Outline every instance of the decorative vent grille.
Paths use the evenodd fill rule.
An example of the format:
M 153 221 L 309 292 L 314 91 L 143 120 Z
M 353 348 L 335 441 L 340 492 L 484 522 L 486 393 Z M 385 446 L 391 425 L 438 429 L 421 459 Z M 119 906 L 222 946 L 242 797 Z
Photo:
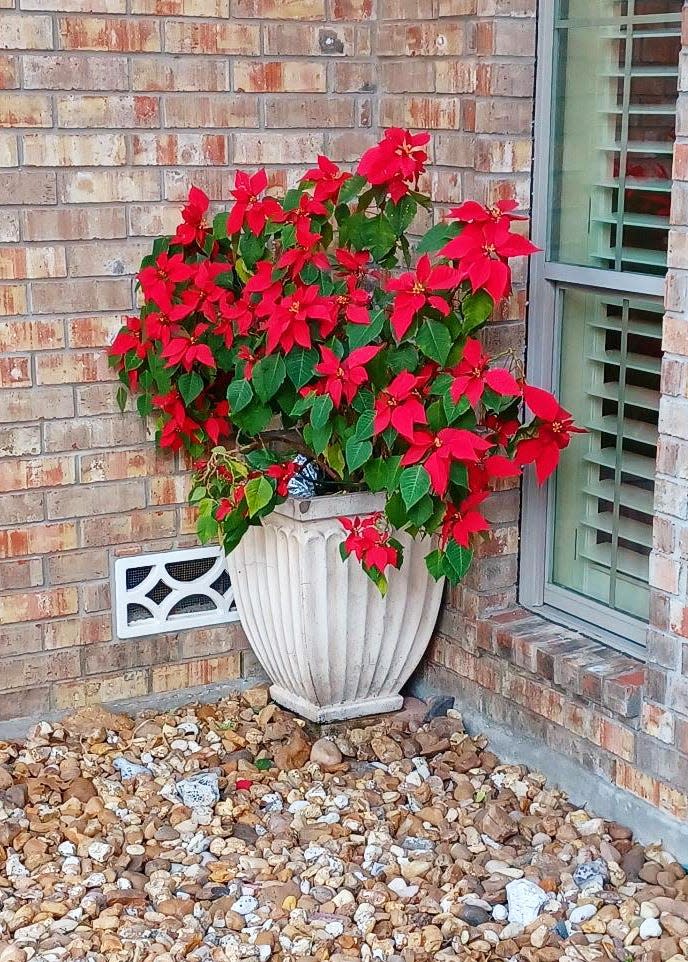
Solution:
M 226 570 L 224 555 L 219 547 L 204 547 L 122 558 L 115 562 L 116 625 L 118 637 L 123 638 L 156 634 L 183 629 L 218 624 L 238 620 L 231 583 Z

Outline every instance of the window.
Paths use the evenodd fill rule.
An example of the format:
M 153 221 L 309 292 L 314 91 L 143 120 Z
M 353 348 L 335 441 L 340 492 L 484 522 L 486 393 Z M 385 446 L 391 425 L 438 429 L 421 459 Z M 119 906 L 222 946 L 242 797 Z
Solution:
M 563 454 L 559 471 L 544 493 L 528 483 L 524 491 L 524 538 L 521 583 L 522 602 L 567 623 L 587 622 L 586 631 L 629 651 L 643 644 L 649 607 L 648 564 L 652 541 L 653 489 L 659 398 L 663 285 L 666 265 L 680 39 L 680 0 L 559 0 L 541 15 L 532 232 L 546 254 L 533 271 L 529 320 L 529 374 L 535 382 L 554 387 L 587 433 L 575 438 Z

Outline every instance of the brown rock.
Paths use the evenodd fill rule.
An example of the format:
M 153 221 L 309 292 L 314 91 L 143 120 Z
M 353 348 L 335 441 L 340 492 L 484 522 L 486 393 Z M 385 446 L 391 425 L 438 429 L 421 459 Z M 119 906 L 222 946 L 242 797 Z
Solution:
M 495 803 L 490 803 L 476 816 L 475 823 L 479 831 L 493 839 L 501 842 L 518 833 L 518 825 L 509 816 L 501 806 Z
M 276 746 L 273 752 L 273 759 L 277 768 L 284 770 L 301 769 L 308 761 L 310 757 L 311 745 L 302 729 L 298 726 L 284 744 Z
M 81 802 L 85 803 L 92 799 L 97 797 L 97 791 L 92 782 L 86 778 L 80 777 L 74 779 L 63 791 L 63 796 L 65 800 L 70 799 L 76 799 Z
M 379 761 L 384 764 L 389 764 L 396 761 L 400 761 L 403 757 L 403 753 L 400 745 L 388 736 L 383 735 L 371 740 L 371 748 L 374 754 Z
M 62 726 L 68 734 L 75 736 L 92 736 L 104 729 L 119 732 L 131 730 L 134 726 L 134 721 L 128 716 L 114 713 L 101 706 L 96 705 L 81 708 L 61 721 Z
M 312 744 L 310 755 L 310 761 L 319 765 L 319 767 L 325 771 L 330 771 L 338 766 L 342 763 L 343 759 L 341 751 L 333 741 L 327 738 L 321 738 Z

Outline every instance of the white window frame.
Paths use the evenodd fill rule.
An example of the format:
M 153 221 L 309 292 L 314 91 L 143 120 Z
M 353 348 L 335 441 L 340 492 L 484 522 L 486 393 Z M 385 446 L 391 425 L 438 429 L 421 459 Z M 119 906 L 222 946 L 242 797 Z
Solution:
M 534 157 L 531 202 L 531 237 L 543 252 L 531 258 L 527 323 L 527 377 L 530 382 L 549 390 L 557 390 L 561 301 L 558 284 L 627 295 L 664 296 L 665 281 L 663 277 L 569 265 L 546 260 L 548 218 L 552 205 L 552 186 L 549 169 L 553 89 L 555 0 L 540 0 L 538 7 L 538 31 L 534 126 Z M 522 484 L 521 539 L 519 582 L 519 601 L 526 608 L 552 621 L 580 631 L 586 635 L 629 654 L 644 657 L 647 625 L 641 621 L 548 581 L 551 564 L 554 483 L 537 486 L 533 472 L 526 472 Z

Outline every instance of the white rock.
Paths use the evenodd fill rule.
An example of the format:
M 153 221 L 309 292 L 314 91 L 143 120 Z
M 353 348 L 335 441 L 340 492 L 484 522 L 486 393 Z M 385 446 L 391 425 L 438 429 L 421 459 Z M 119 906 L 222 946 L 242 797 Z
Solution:
M 14 852 L 9 852 L 6 859 L 5 873 L 8 878 L 13 878 L 28 877 L 30 873 L 23 864 L 18 854 Z
M 193 810 L 213 808 L 220 798 L 218 779 L 218 774 L 214 772 L 204 772 L 176 783 L 176 792 L 184 805 Z
M 88 848 L 88 854 L 90 858 L 99 863 L 104 863 L 111 854 L 113 850 L 111 845 L 102 841 L 93 841 Z
M 508 907 L 508 923 L 525 927 L 536 919 L 542 907 L 549 899 L 549 895 L 537 884 L 527 879 L 516 879 L 506 884 L 506 888 Z
M 123 781 L 132 779 L 142 775 L 152 775 L 151 769 L 143 765 L 133 762 L 122 756 L 113 759 L 113 766 L 120 774 Z
M 508 917 L 508 911 L 506 905 L 498 904 L 493 907 L 492 913 L 492 917 L 495 921 L 500 922 L 506 921 Z
M 243 895 L 232 905 L 231 910 L 242 916 L 247 916 L 253 914 L 259 906 L 259 902 L 255 897 L 248 895 Z
M 592 904 L 583 904 L 572 909 L 568 918 L 572 925 L 579 925 L 583 922 L 592 918 L 596 915 L 597 911 L 596 907 Z
M 405 882 L 403 878 L 399 877 L 395 877 L 387 883 L 387 887 L 399 898 L 410 898 L 417 894 L 419 887 L 418 885 L 410 885 Z
M 660 922 L 655 918 L 645 918 L 640 926 L 639 933 L 641 939 L 644 940 L 661 937 L 662 933 L 662 928 Z

